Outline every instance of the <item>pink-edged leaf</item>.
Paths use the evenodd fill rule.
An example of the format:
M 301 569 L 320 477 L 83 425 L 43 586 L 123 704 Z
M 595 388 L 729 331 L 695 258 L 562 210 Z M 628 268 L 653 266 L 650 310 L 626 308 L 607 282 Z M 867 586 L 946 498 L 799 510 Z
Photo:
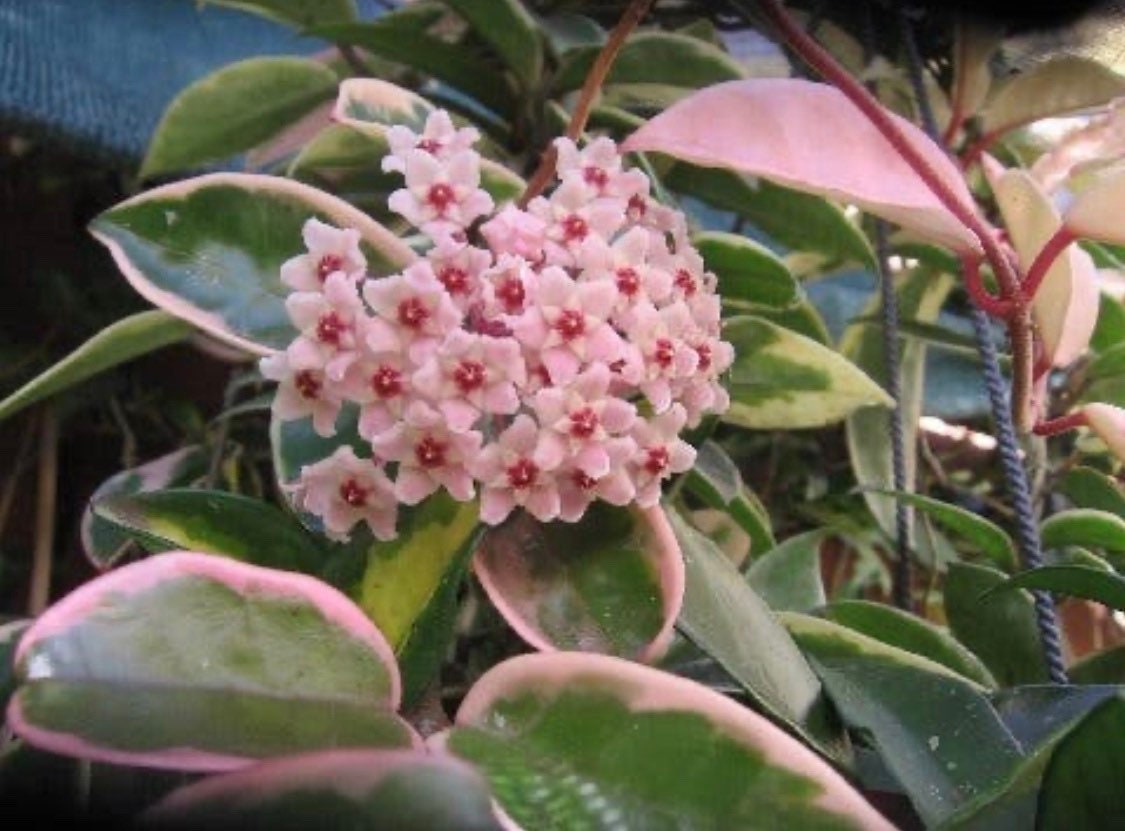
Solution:
M 323 103 L 270 139 L 248 151 L 244 160 L 248 170 L 261 170 L 296 154 L 320 132 L 331 124 L 335 102 L 330 100 Z
M 452 730 L 435 745 L 483 769 L 504 812 L 526 829 L 582 827 L 596 831 L 624 828 L 735 829 L 764 827 L 791 828 L 889 829 L 893 827 L 816 753 L 757 713 L 694 681 L 610 656 L 566 652 L 520 656 L 503 662 L 482 676 L 464 699 Z
M 493 808 L 487 783 L 470 765 L 448 756 L 437 756 L 418 751 L 395 751 L 360 749 L 309 753 L 261 763 L 232 773 L 211 777 L 174 791 L 142 815 L 145 822 L 159 828 L 268 828 L 272 831 L 301 830 L 324 827 L 405 831 L 499 831 L 503 827 Z
M 474 571 L 489 598 L 506 621 L 529 644 L 540 651 L 577 650 L 606 653 L 647 661 L 659 659 L 668 647 L 684 594 L 684 566 L 680 550 L 663 508 L 657 506 L 649 509 L 617 508 L 596 502 L 578 523 L 539 523 L 521 511 L 504 524 L 486 533 L 474 558 Z
M 979 241 L 943 205 L 893 147 L 843 94 L 829 85 L 794 79 L 754 79 L 717 84 L 683 99 L 646 123 L 622 144 L 623 151 L 658 151 L 707 167 L 726 167 L 761 177 L 795 189 L 843 200 L 909 229 L 922 236 L 962 252 L 980 251 Z M 976 211 L 962 175 L 945 153 L 914 125 L 897 116 L 892 116 L 906 138 L 967 209 Z
M 252 174 L 220 173 L 197 177 L 147 191 L 102 213 L 90 224 L 90 232 L 109 249 L 121 272 L 139 293 L 154 304 L 227 343 L 261 356 L 285 347 L 296 335 L 283 304 L 289 289 L 280 280 L 280 264 L 305 250 L 300 231 L 311 216 L 338 227 L 358 228 L 370 275 L 379 276 L 395 272 L 416 258 L 410 247 L 387 229 L 339 198 L 285 178 Z
M 1088 425 L 1102 440 L 1117 458 L 1125 460 L 1125 409 L 1104 403 L 1091 403 L 1083 406 L 1082 411 L 1086 417 Z
M 393 713 L 400 701 L 401 682 L 390 646 L 359 608 L 338 591 L 311 577 L 252 566 L 222 557 L 190 552 L 171 552 L 120 568 L 81 587 L 47 610 L 21 639 L 15 658 L 19 688 L 8 708 L 8 725 L 28 742 L 52 752 L 113 763 L 196 770 L 229 770 L 262 758 L 298 752 L 352 746 L 402 747 L 418 743 L 415 733 Z
M 1048 359 L 1052 366 L 1065 366 L 1073 362 L 1087 347 L 1095 327 L 1099 305 L 1099 292 L 1096 269 L 1091 257 L 1077 245 L 1070 245 L 1059 256 L 1046 274 L 1032 302 L 1033 316 Z M 1025 272 L 1029 269 L 1037 254 L 1063 224 L 1050 199 L 1035 180 L 1025 171 L 1016 169 L 1001 171 L 986 166 L 1010 238 Z
M 1121 221 L 1125 214 L 1125 163 L 1119 163 L 1093 173 L 1083 189 L 1076 195 L 1065 216 L 1065 224 L 1077 236 L 1109 243 L 1125 244 L 1125 222 Z

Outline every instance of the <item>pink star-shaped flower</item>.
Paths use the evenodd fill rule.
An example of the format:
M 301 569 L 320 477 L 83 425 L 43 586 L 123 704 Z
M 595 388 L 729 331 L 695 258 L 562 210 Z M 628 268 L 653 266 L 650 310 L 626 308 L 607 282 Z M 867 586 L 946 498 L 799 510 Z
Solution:
M 338 229 L 315 218 L 309 218 L 303 227 L 302 234 L 307 252 L 289 259 L 281 266 L 280 275 L 282 282 L 294 290 L 304 292 L 320 292 L 329 275 L 340 271 L 354 280 L 362 278 L 366 268 L 366 260 L 359 247 L 361 237 L 358 229 Z
M 576 254 L 593 235 L 609 239 L 624 225 L 626 201 L 617 199 L 605 198 L 589 199 L 582 181 L 567 180 L 549 198 L 537 197 L 528 206 L 529 212 L 542 220 L 546 227 L 544 243 L 545 261 L 548 265 L 572 267 L 576 264 Z
M 447 112 L 443 110 L 436 110 L 428 116 L 420 134 L 403 125 L 395 125 L 388 127 L 385 133 L 390 152 L 382 160 L 382 169 L 386 172 L 405 172 L 407 168 L 407 159 L 411 151 L 418 150 L 426 153 L 441 161 L 446 161 L 456 154 L 471 149 L 481 135 L 474 127 L 456 128 Z
M 461 314 L 453 304 L 445 288 L 437 278 L 429 261 L 421 260 L 408 267 L 403 274 L 364 282 L 363 296 L 375 314 L 367 328 L 366 341 L 368 348 L 377 353 L 406 349 L 411 361 L 420 364 L 435 350 L 447 333 L 459 327 L 461 323 Z
M 337 271 L 329 275 L 324 283 L 323 292 L 294 292 L 286 298 L 285 305 L 290 318 L 300 334 L 286 350 L 290 366 L 297 371 L 309 369 L 322 370 L 331 381 L 339 381 L 357 357 L 357 344 L 367 320 L 354 280 L 342 272 Z
M 458 501 L 467 501 L 474 497 L 474 484 L 467 466 L 479 453 L 483 435 L 474 431 L 453 431 L 446 423 L 442 415 L 422 401 L 414 401 L 407 408 L 401 420 L 388 431 L 372 438 L 372 447 L 377 456 L 399 464 L 394 493 L 405 504 L 414 505 L 443 486 Z
M 294 420 L 311 416 L 314 429 L 320 436 L 329 437 L 335 434 L 335 422 L 342 404 L 342 398 L 322 371 L 314 369 L 294 370 L 290 365 L 286 353 L 282 352 L 262 358 L 258 366 L 265 378 L 280 382 L 272 406 L 274 416 L 283 421 Z
M 447 234 L 457 229 L 463 229 L 493 209 L 493 199 L 479 187 L 479 156 L 471 152 L 456 153 L 446 160 L 440 160 L 421 150 L 408 151 L 406 159 L 406 187 L 392 193 L 388 200 L 389 208 L 402 216 L 413 225 L 431 236 Z
M 610 461 L 608 472 L 599 477 L 594 477 L 576 463 L 568 463 L 560 468 L 556 476 L 560 498 L 560 508 L 559 519 L 568 522 L 576 522 L 581 518 L 590 504 L 597 499 L 619 506 L 628 505 L 636 496 L 636 489 L 628 471 L 627 464 L 637 452 L 636 443 L 629 437 L 608 438 L 603 447 Z
M 679 438 L 679 433 L 685 426 L 687 415 L 683 407 L 677 403 L 664 413 L 647 420 L 638 418 L 631 433 L 637 447 L 629 465 L 636 488 L 636 503 L 642 507 L 652 507 L 659 502 L 661 494 L 661 483 L 673 474 L 687 471 L 694 463 L 696 450 Z
M 545 439 L 534 419 L 525 414 L 520 414 L 495 442 L 484 447 L 471 467 L 474 476 L 481 484 L 481 521 L 493 525 L 501 523 L 515 507 L 522 506 L 540 521 L 547 522 L 557 517 L 560 510 L 560 499 L 555 472 L 563 460 Z
M 382 468 L 372 460 L 358 458 L 351 446 L 343 445 L 327 458 L 319 462 L 303 467 L 298 482 L 292 488 L 294 502 L 297 507 L 321 518 L 324 522 L 326 534 L 334 540 L 345 541 L 349 538 L 351 530 L 358 522 L 365 522 L 377 539 L 392 540 L 396 534 L 397 501 L 393 485 Z

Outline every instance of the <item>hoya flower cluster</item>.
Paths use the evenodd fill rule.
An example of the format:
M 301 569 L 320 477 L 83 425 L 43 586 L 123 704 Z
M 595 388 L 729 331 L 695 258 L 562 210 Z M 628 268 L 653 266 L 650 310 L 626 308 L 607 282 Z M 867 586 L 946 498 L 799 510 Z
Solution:
M 479 495 L 482 521 L 498 525 L 519 505 L 541 521 L 577 521 L 592 501 L 650 506 L 658 501 L 663 480 L 692 466 L 695 453 L 678 435 L 730 401 L 717 379 L 733 360 L 733 348 L 720 339 L 720 306 L 713 278 L 688 240 L 684 216 L 652 200 L 645 174 L 625 168 L 613 141 L 600 137 L 581 149 L 566 139 L 556 141 L 558 187 L 521 209 L 510 203 L 494 213 L 493 199 L 480 187 L 480 157 L 471 147 L 479 136 L 473 128 L 456 129 L 445 112 L 435 112 L 420 135 L 404 127 L 390 128 L 384 169 L 402 172 L 406 183 L 387 203 L 433 241 L 428 253 L 397 275 L 369 280 L 357 230 L 335 229 L 312 218 L 303 229 L 307 252 L 284 263 L 281 279 L 293 289 L 285 304 L 299 335 L 285 351 L 262 360 L 263 373 L 281 383 L 273 407 L 282 420 L 311 416 L 317 433 L 331 437 L 342 404 L 359 405 L 359 433 L 372 449 L 367 459 L 345 444 L 327 459 L 304 468 L 293 490 L 297 505 L 322 518 L 329 535 L 343 539 L 360 520 L 381 540 L 395 536 L 397 504 L 414 505 L 441 488 L 462 502 Z

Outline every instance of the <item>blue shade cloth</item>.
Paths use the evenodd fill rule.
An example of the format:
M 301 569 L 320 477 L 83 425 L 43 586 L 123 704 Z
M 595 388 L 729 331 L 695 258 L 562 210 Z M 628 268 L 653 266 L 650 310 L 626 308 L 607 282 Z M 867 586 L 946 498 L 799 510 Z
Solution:
M 185 86 L 230 62 L 257 55 L 310 54 L 327 48 L 323 41 L 302 37 L 285 26 L 239 11 L 213 6 L 199 8 L 194 0 L 0 0 L 0 129 L 55 143 L 81 156 L 130 167 L 138 162 L 165 107 Z M 360 16 L 371 17 L 380 11 L 379 3 L 359 2 Z

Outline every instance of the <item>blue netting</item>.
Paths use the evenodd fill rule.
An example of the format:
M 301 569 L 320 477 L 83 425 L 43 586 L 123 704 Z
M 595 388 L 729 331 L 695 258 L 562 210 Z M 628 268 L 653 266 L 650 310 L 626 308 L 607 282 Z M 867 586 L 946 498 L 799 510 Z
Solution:
M 125 165 L 135 164 L 142 155 L 154 128 L 167 103 L 188 84 L 229 62 L 256 55 L 309 54 L 325 48 L 324 41 L 301 37 L 290 29 L 246 13 L 212 6 L 200 9 L 193 0 L 0 0 L 0 129 L 54 142 L 80 154 Z M 360 2 L 361 16 L 371 17 L 380 7 L 372 2 Z

